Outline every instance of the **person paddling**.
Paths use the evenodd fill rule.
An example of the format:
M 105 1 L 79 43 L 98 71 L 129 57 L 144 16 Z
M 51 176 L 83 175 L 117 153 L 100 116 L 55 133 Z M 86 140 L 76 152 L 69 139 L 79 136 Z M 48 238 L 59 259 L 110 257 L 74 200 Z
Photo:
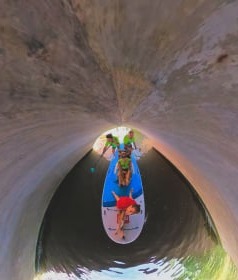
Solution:
M 111 134 L 107 134 L 106 137 L 107 140 L 104 146 L 103 151 L 101 155 L 102 156 L 111 146 L 112 150 L 112 153 L 115 154 L 115 149 L 120 147 L 120 143 L 118 137 L 114 136 L 110 133 Z
M 127 152 L 129 156 L 130 155 L 133 149 L 133 144 L 134 146 L 134 148 L 137 149 L 136 143 L 135 140 L 134 131 L 132 130 L 130 130 L 127 135 L 125 135 L 123 140 L 124 148 Z
M 129 195 L 130 196 L 123 196 L 119 197 L 113 190 L 112 193 L 116 201 L 116 206 L 119 211 L 118 221 L 118 225 L 115 234 L 116 236 L 117 234 L 123 239 L 125 239 L 124 230 L 125 229 L 123 229 L 126 216 L 134 215 L 135 214 L 140 213 L 140 205 L 136 203 L 137 202 L 133 199 L 132 194 L 133 190 L 131 188 Z

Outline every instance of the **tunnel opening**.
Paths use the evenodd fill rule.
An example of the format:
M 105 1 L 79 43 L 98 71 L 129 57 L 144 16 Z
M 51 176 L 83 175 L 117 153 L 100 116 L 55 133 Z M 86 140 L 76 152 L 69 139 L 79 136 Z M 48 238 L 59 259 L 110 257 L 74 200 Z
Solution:
M 115 128 L 108 130 L 104 132 L 98 137 L 93 145 L 93 150 L 99 154 L 99 155 L 102 153 L 104 145 L 106 141 L 106 135 L 111 134 L 114 136 L 118 137 L 120 143 L 122 144 L 123 142 L 123 138 L 128 134 L 131 129 L 134 133 L 134 137 L 137 144 L 137 146 L 134 146 L 134 149 L 141 152 L 141 155 L 143 155 L 149 151 L 152 147 L 152 145 L 149 139 L 139 131 L 131 128 L 131 127 L 120 126 Z M 112 157 L 111 149 L 109 149 L 105 152 L 104 156 L 106 159 L 110 161 Z M 139 152 L 138 155 L 139 157 Z
M 0 29 L 1 99 L 1 226 L 1 279 L 31 279 L 34 271 L 33 261 L 37 236 L 43 214 L 56 188 L 69 171 L 86 152 L 99 132 L 122 121 L 136 126 L 150 135 L 158 149 L 185 174 L 204 200 L 217 226 L 223 246 L 238 266 L 237 246 L 238 242 L 237 171 L 238 155 L 237 128 L 238 112 L 237 88 L 238 62 L 237 25 L 238 1 L 195 1 L 108 1 L 53 0 L 49 1 L 2 1 Z M 153 173 L 164 174 L 163 168 L 158 163 L 147 171 L 149 159 L 154 157 L 152 152 L 141 159 L 141 170 L 145 187 L 148 207 L 148 215 L 142 237 L 146 236 L 160 243 L 165 233 L 182 231 L 183 215 L 177 215 L 177 227 L 173 223 L 173 205 L 181 214 L 184 203 L 180 201 L 183 188 L 179 187 L 180 193 L 170 191 L 166 197 L 172 175 L 163 179 L 158 176 L 156 183 L 148 183 L 147 178 L 153 178 Z M 71 199 L 65 190 L 67 213 L 58 210 L 61 194 L 61 185 L 53 199 L 55 208 L 48 209 L 42 234 L 43 255 L 52 260 L 47 244 L 53 235 L 58 239 L 54 229 L 57 224 L 59 231 L 67 226 L 70 230 L 65 233 L 66 238 L 56 246 L 59 257 L 64 248 L 77 247 L 76 256 L 84 244 L 75 243 L 65 244 L 80 228 L 78 218 L 74 224 L 70 219 L 72 210 L 93 214 L 92 219 L 99 211 L 85 209 L 83 203 L 72 208 L 68 203 Z M 73 180 L 64 188 L 71 191 L 78 203 L 87 196 L 82 191 L 87 188 L 96 202 L 100 197 L 102 187 L 98 172 L 94 173 L 93 182 L 81 182 L 85 176 L 83 169 L 87 159 L 78 165 L 72 176 L 79 172 L 80 193 L 73 189 Z M 93 271 L 95 257 L 86 250 L 76 263 L 85 268 L 85 275 Z M 150 251 L 146 259 L 139 249 L 134 253 L 142 256 L 140 263 L 154 262 L 150 244 L 146 238 L 144 251 Z M 109 253 L 108 261 L 110 268 L 121 264 L 124 275 L 126 262 L 120 254 L 114 266 Z M 63 218 L 68 214 L 68 222 L 49 220 L 57 210 Z M 222 276 L 214 272 L 213 279 L 231 279 L 235 278 L 223 272 Z M 168 251 L 175 255 L 173 242 L 167 241 Z M 66 267 L 71 263 L 61 259 L 52 268 L 59 263 Z M 159 248 L 155 258 L 161 259 L 163 254 Z M 100 223 L 92 229 L 100 233 Z M 92 265 L 82 262 L 83 255 Z M 83 227 L 78 234 L 85 233 L 82 238 L 87 236 Z M 90 239 L 84 239 L 85 243 L 91 244 L 92 235 Z M 153 237 L 152 232 L 156 233 L 157 239 Z M 192 237 L 185 232 L 190 241 Z M 104 160 L 99 164 L 103 168 Z M 96 249 L 98 244 L 92 241 Z
M 141 134 L 137 139 L 140 147 L 146 143 L 138 162 L 141 172 L 145 195 L 146 207 L 145 223 L 141 236 L 132 244 L 121 246 L 112 242 L 104 232 L 100 214 L 100 203 L 104 181 L 111 155 L 111 150 L 103 158 L 94 173 L 90 172 L 90 168 L 102 151 L 106 133 L 112 133 L 119 136 L 121 142 L 123 134 L 127 133 L 130 128 L 124 128 L 107 131 L 97 138 L 93 147 L 75 166 L 60 185 L 50 203 L 43 220 L 38 240 L 36 254 L 36 273 L 39 280 L 57 279 L 118 279 L 128 279 L 133 276 L 139 279 L 149 279 L 153 278 L 182 280 L 189 279 L 200 279 L 195 277 L 199 271 L 211 279 L 215 279 L 212 270 L 212 266 L 217 266 L 217 270 L 222 271 L 219 260 L 228 258 L 221 246 L 215 226 L 205 206 L 191 185 L 175 166 L 153 147 L 149 145 L 149 140 Z M 211 267 L 204 268 L 204 263 L 212 260 Z M 235 279 L 232 274 L 230 279 Z M 232 273 L 234 269 L 231 263 Z M 137 132 L 137 137 L 141 132 Z

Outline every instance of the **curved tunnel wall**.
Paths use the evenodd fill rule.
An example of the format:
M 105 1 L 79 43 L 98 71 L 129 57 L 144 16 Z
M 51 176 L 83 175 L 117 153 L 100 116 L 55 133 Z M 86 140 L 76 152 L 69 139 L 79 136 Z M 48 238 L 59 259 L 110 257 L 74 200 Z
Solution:
M 234 1 L 157 1 L 106 1 L 94 0 L 80 1 L 76 0 L 26 1 L 22 0 L 17 2 L 1 0 L 0 21 L 0 100 L 0 151 L 1 155 L 0 168 L 1 179 L 0 192 L 0 238 L 1 242 L 0 259 L 1 266 L 0 279 L 32 279 L 34 274 L 35 249 L 39 230 L 45 210 L 56 188 L 71 168 L 90 148 L 95 140 L 103 131 L 122 124 L 136 128 L 153 140 L 154 146 L 170 160 L 188 179 L 201 197 L 212 216 L 225 248 L 237 265 L 238 208 L 237 203 L 238 155 L 237 130 L 238 110 L 237 84 L 238 68 L 237 42 L 238 32 L 238 3 Z

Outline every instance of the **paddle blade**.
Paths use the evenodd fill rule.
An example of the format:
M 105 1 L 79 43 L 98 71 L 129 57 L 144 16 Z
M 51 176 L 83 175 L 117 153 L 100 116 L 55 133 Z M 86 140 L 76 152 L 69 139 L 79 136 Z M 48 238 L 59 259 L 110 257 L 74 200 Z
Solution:
M 91 173 L 94 173 L 95 172 L 95 168 L 93 167 L 90 168 Z

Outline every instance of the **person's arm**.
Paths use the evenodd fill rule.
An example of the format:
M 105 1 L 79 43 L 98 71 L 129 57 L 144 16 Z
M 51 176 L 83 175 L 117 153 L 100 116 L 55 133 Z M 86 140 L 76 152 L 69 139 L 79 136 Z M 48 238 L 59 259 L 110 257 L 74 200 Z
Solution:
M 123 209 L 121 212 L 120 210 L 118 225 L 119 223 L 119 227 L 122 231 L 122 229 L 124 225 L 125 212 Z
M 129 165 L 129 170 L 132 171 L 132 163 L 130 158 Z
M 122 167 L 119 159 L 118 164 L 118 169 L 120 173 L 122 171 Z
M 134 145 L 135 149 L 137 149 L 136 142 L 134 140 Z
M 117 136 L 115 139 L 115 143 L 118 149 L 120 148 L 120 144 L 119 139 Z
M 103 151 L 102 155 L 106 152 L 109 146 L 110 145 L 106 146 L 106 144 L 103 149 Z
M 103 149 L 102 154 L 99 156 L 103 156 L 105 152 L 109 149 L 110 145 L 105 144 L 105 145 Z
M 129 196 L 132 200 L 133 199 L 132 194 L 133 193 L 133 189 L 131 187 L 129 194 Z
M 127 135 L 125 135 L 123 139 L 123 144 L 126 145 L 127 143 Z
M 135 137 L 133 137 L 133 140 L 134 148 L 137 149 L 137 146 L 135 141 Z
M 116 201 L 118 201 L 120 197 L 113 191 L 112 190 L 112 195 L 113 195 Z
M 115 234 L 117 235 L 119 233 L 121 238 L 124 238 L 124 232 L 123 227 L 124 225 L 125 211 L 120 211 L 118 218 L 118 224 Z

